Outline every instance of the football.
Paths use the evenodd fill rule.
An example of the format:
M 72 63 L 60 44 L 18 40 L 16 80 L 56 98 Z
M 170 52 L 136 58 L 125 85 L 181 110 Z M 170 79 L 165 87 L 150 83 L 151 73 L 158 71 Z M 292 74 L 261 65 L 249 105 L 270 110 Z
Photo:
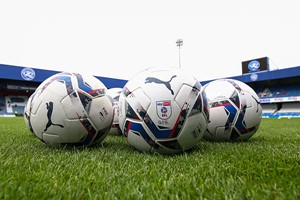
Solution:
M 258 95 L 255 92 L 250 86 L 240 81 L 232 79 L 217 79 L 204 85 L 203 90 L 207 97 L 209 104 L 209 123 L 203 137 L 208 140 L 221 141 L 244 141 L 250 139 L 257 131 L 261 122 L 262 116 L 262 109 Z
M 113 110 L 113 104 L 111 98 L 107 94 L 107 88 L 100 80 L 93 76 L 83 75 L 76 73 L 62 72 L 54 75 L 43 81 L 30 97 L 24 111 L 24 117 L 26 125 L 33 134 L 43 142 L 50 146 L 72 145 L 73 146 L 91 146 L 103 141 L 110 129 L 112 124 L 114 115 Z
M 113 101 L 114 115 L 113 123 L 109 133 L 111 134 L 118 135 L 122 135 L 122 133 L 119 127 L 118 117 L 119 113 L 119 105 L 118 107 L 119 101 L 119 97 L 122 90 L 122 88 L 109 88 L 107 94 L 111 97 Z
M 130 145 L 143 152 L 166 154 L 170 154 L 179 153 L 191 149 L 196 146 L 202 138 L 208 122 L 208 107 L 206 99 L 201 90 L 201 84 L 191 75 L 177 68 L 157 68 L 153 67 L 144 70 L 136 74 L 125 84 L 119 98 L 119 122 L 120 128 Z
M 31 107 L 30 107 L 32 99 L 34 95 L 31 95 L 28 99 L 24 108 L 24 113 L 23 117 L 24 117 L 25 124 L 28 130 L 30 130 L 33 134 L 33 132 L 30 121 L 30 117 Z

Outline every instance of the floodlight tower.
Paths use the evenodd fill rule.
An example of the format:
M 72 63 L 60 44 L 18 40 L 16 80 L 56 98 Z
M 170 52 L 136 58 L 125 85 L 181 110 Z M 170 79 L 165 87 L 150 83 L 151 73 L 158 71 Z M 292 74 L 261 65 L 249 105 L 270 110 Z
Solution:
M 176 42 L 177 45 L 176 46 L 178 47 L 179 51 L 179 68 L 181 68 L 181 62 L 180 51 L 181 47 L 183 44 L 183 39 L 178 39 Z

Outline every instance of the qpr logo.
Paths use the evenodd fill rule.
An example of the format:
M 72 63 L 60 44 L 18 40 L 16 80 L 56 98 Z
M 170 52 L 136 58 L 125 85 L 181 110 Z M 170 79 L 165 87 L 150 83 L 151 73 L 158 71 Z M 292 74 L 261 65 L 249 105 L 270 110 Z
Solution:
M 256 73 L 252 73 L 254 74 L 251 74 L 250 78 L 252 81 L 256 81 L 258 79 L 258 75 Z
M 161 119 L 165 120 L 169 118 L 171 116 L 172 112 L 171 105 L 171 101 L 157 101 L 156 104 L 156 108 L 158 117 Z
M 248 65 L 249 72 L 250 71 L 252 72 L 259 71 L 260 65 L 260 63 L 256 60 L 251 61 Z
M 34 79 L 35 77 L 35 71 L 31 68 L 24 68 L 23 70 L 22 68 L 21 75 L 24 80 L 25 80 L 29 81 Z

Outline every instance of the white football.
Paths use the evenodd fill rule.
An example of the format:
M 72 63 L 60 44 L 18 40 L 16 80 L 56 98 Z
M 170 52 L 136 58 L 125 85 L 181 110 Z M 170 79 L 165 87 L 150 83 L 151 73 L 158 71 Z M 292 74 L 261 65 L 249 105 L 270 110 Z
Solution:
M 24 115 L 23 115 L 25 123 L 26 126 L 28 130 L 29 130 L 33 133 L 32 127 L 30 121 L 31 106 L 31 102 L 33 98 L 34 95 L 31 95 L 28 99 L 25 106 L 24 111 Z
M 201 83 L 191 75 L 177 68 L 149 68 L 138 73 L 126 83 L 120 96 L 119 101 L 119 122 L 120 128 L 130 144 L 137 149 L 144 152 L 156 152 L 164 154 L 169 154 L 182 152 L 195 147 L 202 138 L 207 126 L 208 114 L 208 106 L 205 97 L 201 91 Z
M 122 135 L 122 133 L 119 127 L 118 114 L 119 116 L 119 98 L 121 91 L 122 93 L 122 88 L 109 88 L 107 94 L 108 95 L 112 98 L 113 102 L 114 112 L 114 117 L 112 126 L 109 133 L 112 134 L 118 135 Z
M 103 83 L 93 76 L 83 75 L 74 73 L 63 72 L 54 75 L 42 82 L 35 92 L 31 95 L 25 108 L 24 117 L 26 125 L 33 134 L 43 142 L 50 146 L 72 145 L 77 146 L 90 146 L 102 142 L 110 130 L 113 120 L 113 105 L 110 97 L 106 95 L 107 89 Z
M 238 141 L 250 139 L 257 131 L 261 122 L 262 114 L 262 109 L 258 95 L 255 92 L 250 86 L 240 81 L 232 79 L 219 79 L 210 82 L 204 85 L 203 90 L 207 97 L 210 107 L 209 112 L 209 121 L 206 132 L 204 134 L 204 139 L 219 141 Z

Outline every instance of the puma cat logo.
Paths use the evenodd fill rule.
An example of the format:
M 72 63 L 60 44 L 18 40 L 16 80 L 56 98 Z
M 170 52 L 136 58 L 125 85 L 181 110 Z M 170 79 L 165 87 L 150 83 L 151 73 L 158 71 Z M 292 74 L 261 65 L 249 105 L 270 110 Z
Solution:
M 151 82 L 159 84 L 163 84 L 168 88 L 166 89 L 170 90 L 171 94 L 174 95 L 174 91 L 172 90 L 170 82 L 171 82 L 173 78 L 178 77 L 175 75 L 173 75 L 169 81 L 163 81 L 157 78 L 153 77 L 147 77 L 145 80 L 145 84 L 148 83 L 153 83 Z
M 50 101 L 49 103 L 46 103 L 46 107 L 48 111 L 47 110 L 47 115 L 48 121 L 44 130 L 44 131 L 48 131 L 47 130 L 51 125 L 56 126 L 60 126 L 58 127 L 64 128 L 64 126 L 60 124 L 57 124 L 53 123 L 51 119 L 53 110 L 53 102 Z

